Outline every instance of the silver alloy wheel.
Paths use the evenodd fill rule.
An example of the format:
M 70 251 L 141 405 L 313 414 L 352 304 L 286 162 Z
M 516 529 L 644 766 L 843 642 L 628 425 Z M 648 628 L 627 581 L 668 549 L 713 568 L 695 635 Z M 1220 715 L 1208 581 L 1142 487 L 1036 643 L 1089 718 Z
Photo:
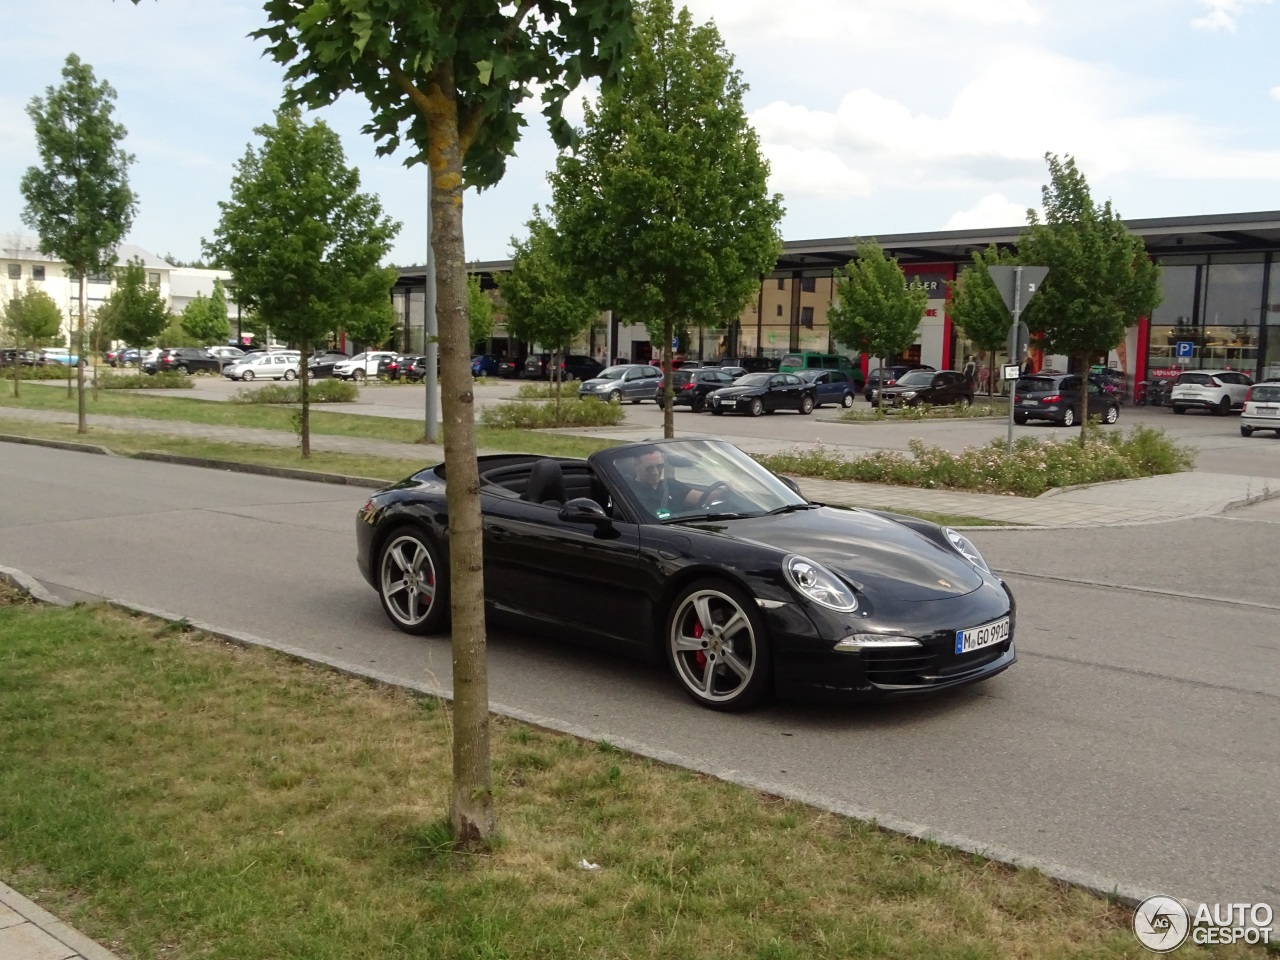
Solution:
M 1108 406 L 1104 419 L 1107 424 L 1114 424 L 1118 419 L 1119 412 L 1117 406 Z
M 842 407 L 847 408 L 851 408 L 854 402 L 854 398 L 852 394 L 846 393 L 842 399 Z
M 353 379 L 362 382 L 367 379 L 367 372 L 363 369 L 356 369 L 353 374 Z
M 244 381 L 252 381 L 255 376 L 254 372 L 251 370 L 245 370 L 241 376 Z
M 762 400 L 758 397 L 751 399 L 749 411 L 751 416 L 756 417 L 760 416 L 764 411 L 764 406 Z
M 1075 416 L 1073 408 L 1068 407 L 1063 414 L 1062 422 L 1064 427 L 1072 427 L 1075 422 Z
M 410 629 L 420 627 L 432 613 L 437 591 L 436 571 L 430 552 L 418 535 L 403 533 L 396 536 L 383 548 L 379 571 L 379 589 L 386 611 L 401 627 Z
M 291 381 L 295 379 L 296 375 L 294 371 L 290 370 L 286 370 L 284 374 L 284 379 L 287 381 Z
M 608 398 L 607 397 L 609 403 L 617 404 L 621 404 L 622 394 L 620 390 L 615 389 L 609 393 Z
M 815 405 L 813 399 L 808 396 L 803 396 L 799 407 L 801 415 L 809 415 L 813 410 Z
M 689 594 L 679 605 L 671 622 L 668 640 L 670 657 L 679 680 L 698 701 L 713 705 L 730 705 L 745 693 L 760 668 L 761 647 L 750 618 L 735 599 L 727 593 L 711 588 L 703 588 Z

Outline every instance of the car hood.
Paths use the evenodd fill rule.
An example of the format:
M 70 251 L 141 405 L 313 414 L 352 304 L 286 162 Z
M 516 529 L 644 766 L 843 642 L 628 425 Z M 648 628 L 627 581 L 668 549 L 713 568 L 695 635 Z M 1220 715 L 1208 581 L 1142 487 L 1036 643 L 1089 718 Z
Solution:
M 612 380 L 597 378 L 593 378 L 584 381 L 579 385 L 579 390 L 588 389 L 600 389 L 608 387 L 621 387 L 625 381 L 619 380 Z
M 946 599 L 971 593 L 984 583 L 983 575 L 964 557 L 903 524 L 873 513 L 832 507 L 820 507 L 781 515 L 690 525 L 813 559 L 860 587 L 872 597 L 885 596 L 904 601 L 922 601 Z
M 730 400 L 761 395 L 765 392 L 766 388 L 759 386 L 725 386 L 712 391 L 723 400 Z

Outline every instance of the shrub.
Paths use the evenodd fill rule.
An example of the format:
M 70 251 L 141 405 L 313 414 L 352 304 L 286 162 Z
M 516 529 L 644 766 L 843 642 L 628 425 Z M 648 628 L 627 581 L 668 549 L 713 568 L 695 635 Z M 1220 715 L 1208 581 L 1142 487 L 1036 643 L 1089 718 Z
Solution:
M 889 410 L 883 406 L 877 406 L 869 410 L 851 409 L 841 415 L 840 420 L 852 422 L 884 421 L 890 419 L 907 420 L 984 418 L 998 416 L 1007 416 L 1007 403 L 992 403 L 988 397 L 977 397 L 973 404 L 966 407 L 959 404 L 947 406 L 933 406 L 926 403 Z
M 1006 453 L 1004 441 L 998 439 L 983 447 L 968 448 L 956 455 L 917 439 L 910 440 L 910 455 L 896 451 L 881 451 L 852 460 L 830 454 L 820 447 L 809 450 L 793 449 L 777 455 L 760 455 L 756 458 L 774 473 L 830 479 L 1037 496 L 1052 488 L 1172 473 L 1192 469 L 1195 451 L 1168 439 L 1162 430 L 1138 426 L 1127 435 L 1090 427 L 1084 447 L 1074 438 L 1062 441 L 1041 441 L 1032 437 L 1018 438 L 1011 453 Z
M 484 426 L 508 429 L 534 429 L 573 426 L 605 426 L 618 424 L 625 419 L 625 411 L 618 405 L 606 403 L 593 398 L 582 399 L 566 398 L 560 403 L 560 416 L 556 415 L 556 404 L 552 402 L 538 404 L 518 403 L 501 403 L 481 410 L 480 421 Z
M 230 401 L 237 403 L 270 404 L 296 404 L 301 402 L 301 388 L 299 384 L 266 384 L 257 388 L 244 388 L 236 392 Z M 336 403 L 353 401 L 357 398 L 359 391 L 355 383 L 336 379 L 323 379 L 311 382 L 308 394 L 311 403 Z
M 555 384 L 549 381 L 524 383 L 518 388 L 516 396 L 520 399 L 555 399 Z M 567 379 L 561 382 L 562 397 L 574 397 L 580 382 L 572 379 Z
M 42 366 L 19 366 L 19 380 L 68 380 L 68 365 L 60 364 L 47 364 Z M 13 369 L 11 365 L 0 366 L 0 379 L 13 379 Z M 75 368 L 70 366 L 70 379 L 75 380 L 76 376 Z
M 99 389 L 191 389 L 195 387 L 191 377 L 175 372 L 159 372 L 153 375 L 139 374 L 107 374 L 100 372 L 97 379 Z

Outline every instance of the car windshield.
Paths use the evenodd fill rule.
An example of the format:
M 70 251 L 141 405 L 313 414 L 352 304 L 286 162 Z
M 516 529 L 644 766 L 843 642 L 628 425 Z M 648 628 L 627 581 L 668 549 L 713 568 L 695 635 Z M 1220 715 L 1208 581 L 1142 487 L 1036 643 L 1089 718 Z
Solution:
M 593 455 L 590 461 L 612 475 L 648 522 L 667 523 L 711 518 L 754 517 L 808 508 L 806 500 L 740 449 L 725 441 L 710 439 L 690 439 L 613 447 Z
M 613 380 L 619 380 L 623 379 L 629 368 L 621 365 L 607 368 L 596 375 L 596 379 Z
M 796 372 L 796 375 L 807 382 L 812 382 L 814 381 L 825 372 L 821 369 L 804 369 Z
M 767 386 L 772 376 L 770 373 L 757 373 L 744 376 L 738 379 L 735 384 L 736 386 L 753 387 Z
M 930 371 L 917 370 L 908 372 L 897 380 L 897 386 L 925 386 L 931 384 L 933 375 Z

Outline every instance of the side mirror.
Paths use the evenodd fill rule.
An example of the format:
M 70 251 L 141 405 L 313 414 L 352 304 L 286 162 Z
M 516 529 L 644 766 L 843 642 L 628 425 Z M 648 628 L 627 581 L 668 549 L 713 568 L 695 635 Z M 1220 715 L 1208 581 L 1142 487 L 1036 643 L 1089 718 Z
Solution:
M 798 495 L 803 496 L 803 495 L 797 482 L 791 477 L 779 475 L 779 479 L 789 488 Z
M 593 524 L 598 527 L 611 526 L 611 521 L 603 508 L 596 501 L 589 498 L 574 498 L 563 504 L 558 513 L 559 519 L 566 522 L 574 523 Z

